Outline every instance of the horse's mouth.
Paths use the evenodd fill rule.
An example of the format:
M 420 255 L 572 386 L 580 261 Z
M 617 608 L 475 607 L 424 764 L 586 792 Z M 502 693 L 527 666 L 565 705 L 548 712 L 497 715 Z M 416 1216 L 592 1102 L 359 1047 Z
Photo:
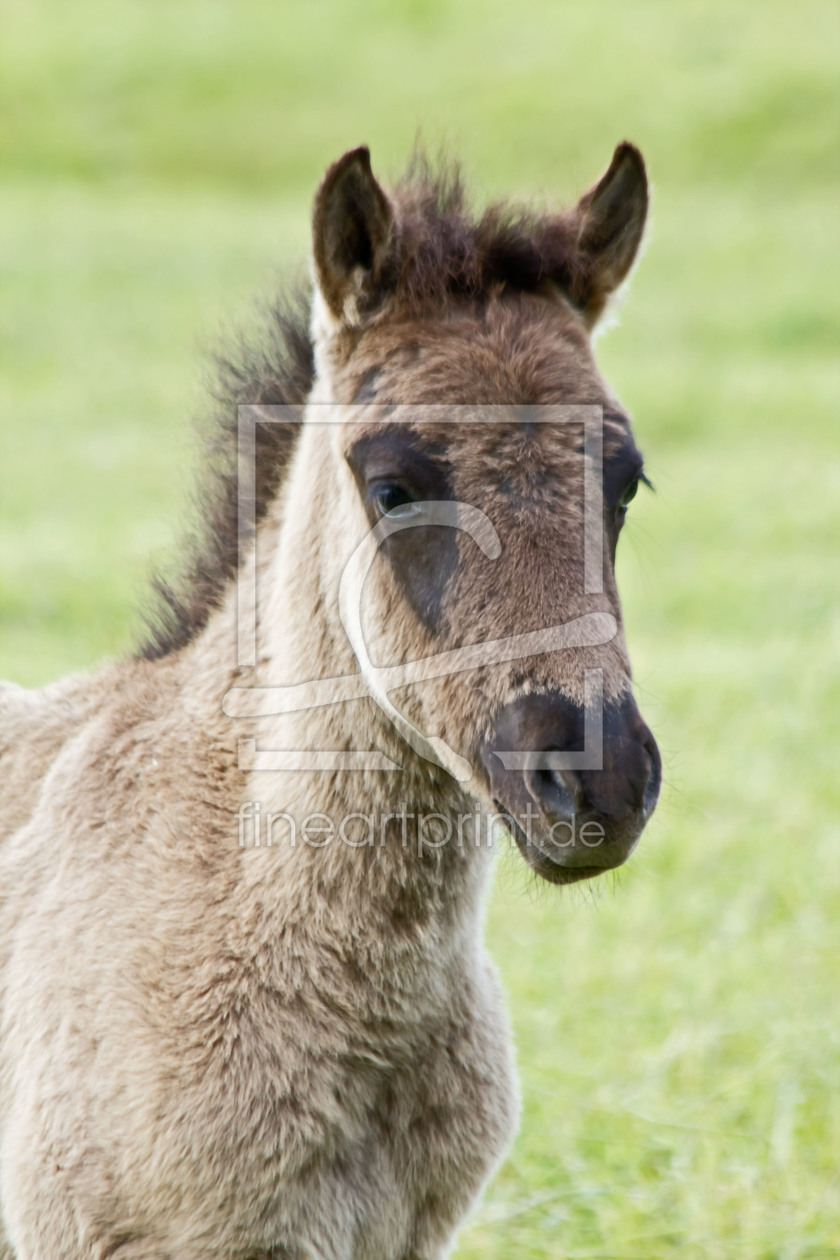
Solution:
M 598 864 L 570 864 L 563 861 L 564 851 L 553 846 L 558 853 L 556 858 L 550 855 L 551 841 L 543 848 L 537 838 L 529 837 L 513 815 L 497 798 L 493 802 L 496 812 L 504 817 L 506 826 L 527 863 L 535 873 L 548 882 L 557 885 L 567 885 L 596 877 L 622 864 L 631 850 L 608 845 L 602 855 L 605 860 Z

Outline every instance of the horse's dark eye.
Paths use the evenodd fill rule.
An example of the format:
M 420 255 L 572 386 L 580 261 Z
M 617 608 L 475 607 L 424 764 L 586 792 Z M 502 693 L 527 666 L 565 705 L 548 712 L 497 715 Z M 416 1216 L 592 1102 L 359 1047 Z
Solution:
M 625 508 L 635 498 L 639 485 L 639 479 L 637 476 L 625 490 L 620 500 L 620 507 Z
M 398 483 L 382 483 L 374 489 L 374 500 L 379 511 L 384 514 L 394 514 L 403 515 L 411 511 L 414 502 L 412 494 Z

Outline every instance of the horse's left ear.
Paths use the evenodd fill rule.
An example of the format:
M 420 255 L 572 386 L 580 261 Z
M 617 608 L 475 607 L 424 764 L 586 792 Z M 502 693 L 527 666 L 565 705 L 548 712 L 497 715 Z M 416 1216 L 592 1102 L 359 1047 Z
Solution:
M 577 245 L 581 259 L 580 288 L 576 296 L 590 327 L 598 320 L 608 299 L 625 278 L 635 259 L 642 239 L 648 208 L 648 184 L 644 162 L 640 151 L 625 141 L 616 148 L 609 168 L 596 185 L 581 198 L 574 212 L 578 227 Z
M 330 312 L 336 319 L 348 324 L 358 324 L 385 296 L 394 230 L 394 214 L 390 202 L 372 173 L 368 148 L 360 147 L 344 154 L 327 172 L 316 195 L 313 216 L 313 252 L 315 276 L 321 294 Z

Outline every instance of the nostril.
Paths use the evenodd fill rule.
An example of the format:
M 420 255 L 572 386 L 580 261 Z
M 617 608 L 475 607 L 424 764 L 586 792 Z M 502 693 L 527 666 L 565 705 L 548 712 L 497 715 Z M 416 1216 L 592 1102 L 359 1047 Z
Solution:
M 552 772 L 545 768 L 541 768 L 535 771 L 534 778 L 534 782 L 537 792 L 541 796 L 547 794 L 552 791 L 555 785 L 554 777 Z
M 576 773 L 570 770 L 555 770 L 554 775 L 555 782 L 567 792 L 572 799 L 576 810 L 581 810 L 585 802 L 585 794 L 581 780 Z
M 570 820 L 581 807 L 583 794 L 580 782 L 573 772 L 556 768 L 543 764 L 525 771 L 525 783 L 531 797 L 543 813 L 554 818 Z M 558 750 L 546 750 L 547 756 Z
M 555 789 L 566 792 L 577 802 L 582 794 L 580 782 L 573 773 L 559 768 L 542 767 L 537 770 L 536 775 L 542 789 L 548 791 Z

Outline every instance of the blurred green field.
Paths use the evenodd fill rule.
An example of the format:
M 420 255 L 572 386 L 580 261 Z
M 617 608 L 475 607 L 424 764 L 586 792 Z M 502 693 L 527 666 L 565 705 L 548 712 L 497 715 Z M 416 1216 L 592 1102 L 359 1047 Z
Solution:
M 840 558 L 840 252 L 838 248 L 840 9 L 829 2 L 668 4 L 663 0 L 579 3 L 417 0 L 124 3 L 4 0 L 0 22 L 0 675 L 34 685 L 129 647 L 150 562 L 173 546 L 191 473 L 189 417 L 200 405 L 200 351 L 306 253 L 310 196 L 325 165 L 351 144 L 369 142 L 378 174 L 399 170 L 417 132 L 462 154 L 480 197 L 507 192 L 563 203 L 590 185 L 624 135 L 642 146 L 654 180 L 653 229 L 619 326 L 599 343 L 603 368 L 632 414 L 658 494 L 639 496 L 622 542 L 619 573 L 641 704 L 662 745 L 667 780 L 662 803 L 639 854 L 616 881 L 566 896 L 534 889 L 515 860 L 503 861 L 489 926 L 516 1025 L 524 1100 L 523 1128 L 510 1158 L 461 1238 L 457 1259 L 778 1260 L 840 1256 Z

